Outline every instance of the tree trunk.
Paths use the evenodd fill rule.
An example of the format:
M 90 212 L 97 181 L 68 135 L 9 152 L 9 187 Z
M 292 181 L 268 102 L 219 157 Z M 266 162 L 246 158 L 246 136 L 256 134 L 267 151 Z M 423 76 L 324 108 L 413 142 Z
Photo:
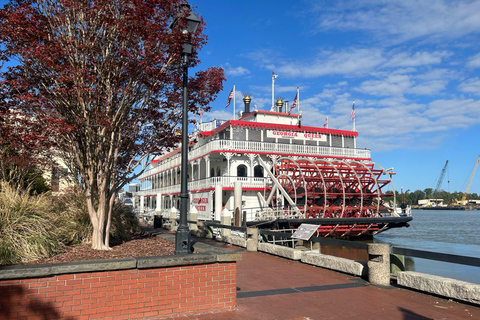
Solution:
M 105 212 L 106 206 L 105 197 L 100 194 L 98 206 L 96 210 L 93 201 L 92 197 L 88 198 L 87 196 L 87 204 L 89 212 L 93 227 L 92 242 L 92 249 L 99 250 L 109 250 L 111 249 L 105 241 Z
M 114 204 L 115 196 L 115 194 L 110 195 L 109 204 L 108 210 L 107 219 L 105 231 L 105 246 L 109 248 L 109 240 L 111 224 L 111 217 Z

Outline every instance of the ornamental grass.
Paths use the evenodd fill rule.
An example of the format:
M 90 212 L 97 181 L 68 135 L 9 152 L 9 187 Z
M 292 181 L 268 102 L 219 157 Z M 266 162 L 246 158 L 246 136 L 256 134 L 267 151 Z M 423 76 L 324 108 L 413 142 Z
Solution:
M 0 264 L 16 264 L 23 263 L 51 256 L 64 250 L 64 246 L 63 242 L 57 240 L 61 237 L 62 230 L 56 224 L 58 217 L 52 209 L 53 207 L 51 199 L 48 194 L 30 195 L 29 189 L 23 190 L 19 188 L 15 188 L 4 181 L 0 181 Z
M 32 194 L 29 189 L 16 188 L 4 181 L 0 181 L 0 265 L 22 264 L 49 258 L 64 251 L 66 247 L 70 245 L 90 243 L 93 229 L 86 205 L 86 200 L 84 194 L 72 188 L 55 197 L 50 193 Z M 140 231 L 137 218 L 131 208 L 117 202 L 113 208 L 110 234 L 112 243 L 121 243 L 128 240 L 133 233 Z

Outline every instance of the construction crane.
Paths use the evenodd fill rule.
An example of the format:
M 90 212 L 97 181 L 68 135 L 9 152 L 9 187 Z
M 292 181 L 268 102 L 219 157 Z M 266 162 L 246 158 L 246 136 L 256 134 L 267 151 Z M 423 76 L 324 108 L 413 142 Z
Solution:
M 436 186 L 434 190 L 435 206 L 437 205 L 437 194 L 442 184 L 445 174 L 448 164 L 448 160 L 446 160 L 446 162 L 443 168 L 437 181 L 437 182 Z
M 480 155 L 479 155 L 476 161 L 472 170 L 463 196 L 459 204 L 462 205 L 467 205 L 466 200 L 470 187 L 476 172 L 480 159 Z

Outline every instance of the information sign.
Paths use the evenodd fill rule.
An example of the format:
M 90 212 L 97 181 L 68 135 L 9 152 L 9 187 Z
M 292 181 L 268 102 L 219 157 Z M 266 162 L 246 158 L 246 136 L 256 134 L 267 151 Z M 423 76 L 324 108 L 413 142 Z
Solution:
M 301 224 L 297 229 L 292 236 L 292 238 L 304 240 L 309 240 L 312 235 L 317 231 L 320 225 L 305 224 Z

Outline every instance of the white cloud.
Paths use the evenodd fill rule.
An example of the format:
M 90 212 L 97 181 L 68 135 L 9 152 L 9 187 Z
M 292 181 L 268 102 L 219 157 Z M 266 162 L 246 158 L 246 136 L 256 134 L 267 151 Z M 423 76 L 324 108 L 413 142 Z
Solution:
M 480 120 L 480 101 L 471 99 L 446 100 L 440 99 L 429 103 L 425 115 L 431 118 L 442 118 L 447 116 L 458 115 L 464 115 L 470 118 L 477 118 L 476 121 L 479 122 Z
M 421 95 L 433 95 L 438 93 L 445 89 L 446 85 L 448 81 L 444 80 L 431 80 L 433 81 L 429 81 L 412 86 L 407 92 L 408 93 L 416 94 Z
M 463 92 L 467 93 L 471 93 L 478 96 L 479 94 L 480 96 L 480 79 L 478 78 L 470 78 L 472 79 L 467 79 L 467 80 L 459 84 L 458 89 Z
M 275 87 L 275 94 L 280 93 L 291 93 L 295 94 L 298 87 L 294 86 L 284 86 L 278 85 L 276 82 Z M 252 91 L 257 92 L 261 92 L 270 93 L 271 95 L 272 86 L 270 85 L 266 85 L 264 86 L 251 86 Z M 305 89 L 309 87 L 307 86 L 302 86 L 301 88 Z
M 435 51 L 433 52 L 419 51 L 412 54 L 407 53 L 409 52 L 403 52 L 393 55 L 384 65 L 384 67 L 415 67 L 441 63 L 443 59 L 452 55 L 452 53 L 445 51 Z
M 356 90 L 363 93 L 376 96 L 399 96 L 407 94 L 426 95 L 433 95 L 442 92 L 446 87 L 450 79 L 454 78 L 453 73 L 452 73 L 442 69 L 423 73 L 418 72 L 406 73 L 399 73 L 393 72 L 389 74 L 387 73 L 379 73 L 385 78 L 367 80 L 361 83 L 359 87 Z
M 312 63 L 308 62 L 294 61 L 281 61 L 277 63 L 273 63 L 267 66 L 279 74 L 288 77 L 297 77 L 310 78 L 328 75 L 356 75 L 368 72 L 386 61 L 381 49 L 360 48 L 358 49 L 345 49 L 342 51 L 332 52 L 334 51 L 323 51 L 314 59 Z
M 413 84 L 413 82 L 408 75 L 392 75 L 382 80 L 368 80 L 363 82 L 358 89 L 359 91 L 370 95 L 381 96 L 394 96 L 403 95 Z
M 468 58 L 467 65 L 468 67 L 473 68 L 479 68 L 480 66 L 480 53 L 477 54 L 469 59 Z
M 453 55 L 450 51 L 411 51 L 398 52 L 398 50 L 388 50 L 378 47 L 373 47 L 369 48 L 347 48 L 335 51 L 322 50 L 314 57 L 302 57 L 297 60 L 290 60 L 277 57 L 273 60 L 266 63 L 263 67 L 269 70 L 273 70 L 283 78 L 313 78 L 332 75 L 340 75 L 346 77 L 361 77 L 402 74 L 418 73 L 419 69 L 425 69 L 430 68 L 435 65 L 440 65 Z M 422 70 L 431 73 L 434 78 L 440 76 L 435 73 L 448 73 L 445 69 L 441 67 L 440 71 L 430 70 Z M 343 82 L 346 86 L 349 83 Z
M 223 110 L 215 110 L 208 113 L 205 113 L 203 116 L 203 122 L 207 122 L 215 119 L 220 120 L 227 120 L 232 118 L 233 116 L 233 110 L 225 109 Z
M 401 0 L 381 1 L 361 0 L 339 0 L 333 5 L 329 1 L 325 6 L 319 5 L 313 8 L 314 14 L 318 12 L 317 31 L 333 30 L 352 31 L 366 31 L 376 35 L 379 40 L 397 43 L 419 38 L 428 38 L 432 39 L 443 38 L 453 39 L 480 31 L 480 1 L 456 0 L 457 1 L 444 0 L 415 1 Z
M 235 67 L 229 66 L 231 65 L 227 63 L 224 68 L 225 70 L 225 74 L 228 76 L 244 76 L 250 74 L 250 71 L 247 69 L 241 66 Z

